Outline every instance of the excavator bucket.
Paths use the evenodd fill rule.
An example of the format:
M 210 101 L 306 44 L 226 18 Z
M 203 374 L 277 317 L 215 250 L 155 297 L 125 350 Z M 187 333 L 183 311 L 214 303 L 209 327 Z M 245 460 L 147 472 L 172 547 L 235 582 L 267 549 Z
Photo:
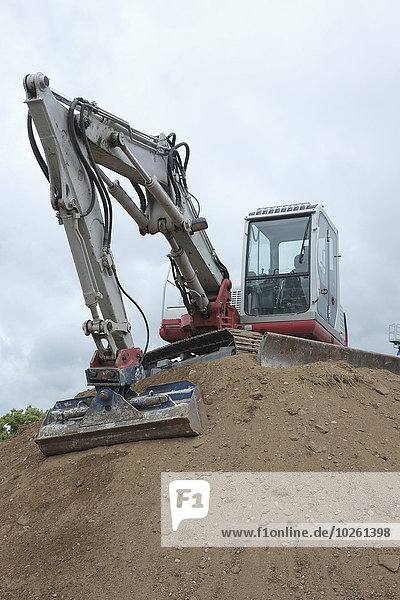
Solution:
M 139 396 L 133 391 L 125 398 L 111 388 L 103 387 L 93 396 L 76 398 L 57 402 L 47 415 L 35 440 L 44 454 L 51 455 L 83 450 L 98 446 L 149 439 L 199 435 L 205 422 L 205 411 L 198 388 L 188 381 L 184 380 L 175 383 L 149 387 Z
M 364 367 L 376 369 L 384 369 L 400 375 L 400 357 L 376 353 L 332 344 L 273 333 L 266 333 L 261 341 L 258 356 L 258 361 L 261 366 L 277 368 L 284 368 L 322 361 L 345 361 L 356 367 Z

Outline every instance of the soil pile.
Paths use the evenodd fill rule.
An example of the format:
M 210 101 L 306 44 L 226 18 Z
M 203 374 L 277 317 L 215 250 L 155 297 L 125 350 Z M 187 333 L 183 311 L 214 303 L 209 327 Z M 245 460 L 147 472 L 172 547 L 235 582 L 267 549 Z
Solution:
M 288 369 L 276 370 L 260 367 L 253 355 L 240 355 L 160 373 L 141 385 L 187 379 L 200 386 L 208 415 L 208 424 L 202 437 L 137 442 L 47 458 L 42 455 L 33 440 L 39 424 L 30 426 L 14 439 L 0 444 L 0 529 L 2 545 L 0 568 L 0 600 L 73 600 L 144 599 L 201 600 L 211 598 L 224 600 L 299 599 L 400 599 L 399 549 L 377 548 L 236 548 L 161 548 L 160 543 L 160 472 L 168 471 L 399 471 L 400 377 L 386 371 L 355 369 L 344 363 L 323 363 Z

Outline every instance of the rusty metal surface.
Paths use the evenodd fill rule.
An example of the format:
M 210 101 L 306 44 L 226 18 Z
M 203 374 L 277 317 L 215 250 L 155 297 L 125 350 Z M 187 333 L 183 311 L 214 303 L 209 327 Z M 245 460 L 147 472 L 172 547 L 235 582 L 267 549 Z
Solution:
M 272 333 L 266 333 L 262 339 L 258 355 L 258 361 L 261 366 L 277 368 L 284 368 L 322 361 L 345 361 L 356 367 L 364 367 L 376 369 L 384 369 L 400 375 L 400 357 L 370 352 L 362 350 L 320 342 Z

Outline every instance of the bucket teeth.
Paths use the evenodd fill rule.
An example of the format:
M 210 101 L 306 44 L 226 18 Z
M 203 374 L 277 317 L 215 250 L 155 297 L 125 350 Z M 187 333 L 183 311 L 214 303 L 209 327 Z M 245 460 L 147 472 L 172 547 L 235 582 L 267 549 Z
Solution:
M 86 449 L 99 446 L 150 439 L 199 435 L 205 423 L 205 412 L 198 388 L 189 381 L 184 381 L 147 388 L 142 396 L 135 395 L 128 400 L 109 388 L 101 388 L 94 397 L 78 398 L 57 402 L 53 409 L 48 413 L 35 440 L 45 455 L 51 455 Z

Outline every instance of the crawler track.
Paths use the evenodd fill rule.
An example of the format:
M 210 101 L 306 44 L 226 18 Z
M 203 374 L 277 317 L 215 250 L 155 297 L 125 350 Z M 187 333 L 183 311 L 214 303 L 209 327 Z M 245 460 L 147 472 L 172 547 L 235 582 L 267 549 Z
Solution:
M 237 354 L 243 352 L 258 353 L 262 335 L 258 333 L 245 330 L 225 329 L 215 331 L 209 332 L 163 346 L 148 352 L 144 358 L 143 365 L 146 370 L 150 369 L 156 366 L 159 361 L 172 360 L 179 358 L 184 358 L 216 353 L 223 348 L 232 348 L 231 354 Z

